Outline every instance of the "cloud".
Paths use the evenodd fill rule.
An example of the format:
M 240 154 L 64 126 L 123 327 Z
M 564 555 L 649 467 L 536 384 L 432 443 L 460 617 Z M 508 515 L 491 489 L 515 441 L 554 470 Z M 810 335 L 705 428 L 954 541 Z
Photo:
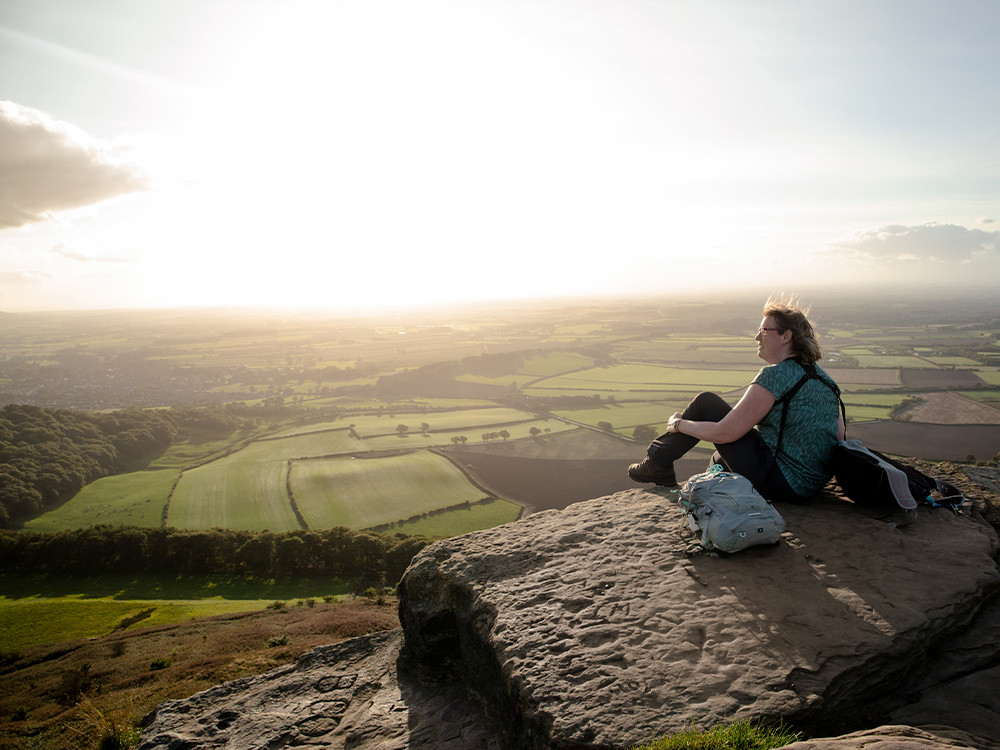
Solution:
M 22 271 L 15 271 L 11 272 L 0 272 L 0 285 L 17 285 L 38 284 L 48 279 L 52 278 L 50 274 L 44 272 Z
M 1000 231 L 987 231 L 950 224 L 929 223 L 915 226 L 887 225 L 860 232 L 846 240 L 829 244 L 831 249 L 839 251 L 847 250 L 859 255 L 875 259 L 909 261 L 967 262 L 985 256 L 995 256 L 1000 254 Z
M 115 158 L 110 149 L 71 124 L 54 120 L 44 113 L 9 101 L 0 101 L 0 180 L 0 230 L 46 220 L 48 212 L 82 207 L 146 188 L 146 177 L 136 168 Z
M 130 258 L 108 255 L 90 256 L 73 249 L 61 242 L 49 249 L 51 253 L 73 260 L 83 262 L 126 263 L 133 262 Z

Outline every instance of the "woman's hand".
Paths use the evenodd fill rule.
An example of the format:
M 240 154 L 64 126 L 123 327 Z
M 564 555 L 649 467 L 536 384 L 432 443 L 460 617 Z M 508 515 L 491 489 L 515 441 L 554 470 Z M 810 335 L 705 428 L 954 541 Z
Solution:
M 677 412 L 672 415 L 668 420 L 667 425 L 667 433 L 679 433 L 680 431 L 679 424 L 682 418 L 681 413 Z
M 752 430 L 775 404 L 775 396 L 757 383 L 750 385 L 738 404 L 719 422 L 684 420 L 684 434 L 698 439 L 717 444 L 733 442 Z M 680 414 L 675 414 L 667 423 L 668 432 L 674 431 L 680 421 Z

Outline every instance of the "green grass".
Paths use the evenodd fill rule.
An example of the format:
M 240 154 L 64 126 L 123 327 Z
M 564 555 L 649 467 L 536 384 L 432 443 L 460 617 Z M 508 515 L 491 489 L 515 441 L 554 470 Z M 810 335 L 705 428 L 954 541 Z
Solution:
M 456 381 L 488 384 L 506 387 L 515 382 L 521 385 L 539 378 L 543 378 L 594 366 L 594 358 L 565 352 L 557 352 L 543 355 L 536 355 L 529 357 L 506 372 L 496 373 L 473 372 L 460 374 L 456 377 Z
M 849 421 L 860 421 L 883 420 L 888 419 L 893 408 L 900 404 L 907 398 L 906 394 L 872 394 L 850 393 L 843 396 L 847 414 Z
M 871 348 L 863 347 L 847 347 L 842 350 L 843 354 L 853 357 L 857 360 L 859 368 L 931 368 L 935 367 L 932 362 L 921 358 L 902 355 L 881 354 Z
M 974 360 L 959 356 L 931 356 L 923 358 L 939 366 L 952 366 L 961 368 L 978 367 L 979 363 Z
M 1000 409 L 1000 392 L 994 391 L 958 391 L 959 394 L 974 401 L 996 408 Z
M 195 466 L 213 458 L 221 456 L 241 442 L 248 439 L 253 435 L 248 431 L 236 431 L 229 433 L 224 433 L 204 431 L 172 445 L 160 456 L 150 463 L 148 468 L 156 469 L 161 468 L 176 468 L 181 469 Z
M 638 425 L 644 424 L 664 429 L 669 417 L 674 413 L 683 409 L 690 400 L 686 394 L 670 400 L 657 402 L 634 402 L 610 404 L 590 409 L 559 410 L 555 413 L 559 416 L 593 426 L 603 421 L 611 423 L 615 431 L 631 433 L 631 429 Z
M 263 609 L 269 601 L 243 600 L 239 601 L 209 600 L 198 602 L 168 602 L 145 600 L 132 600 L 76 599 L 67 597 L 54 600 L 40 598 L 10 602 L 0 601 L 0 629 L 3 633 L 0 650 L 13 651 L 34 645 L 107 634 L 114 631 L 119 624 L 152 610 L 151 616 L 140 621 L 141 626 L 173 623 L 201 617 L 240 611 Z
M 889 419 L 890 408 L 873 406 L 846 406 L 847 417 L 849 422 L 884 420 Z
M 360 450 L 357 439 L 350 437 L 346 430 L 329 430 L 307 434 L 301 434 L 283 438 L 259 440 L 251 443 L 225 460 L 234 460 L 245 463 L 257 462 L 282 461 L 290 459 L 331 455 Z
M 158 527 L 162 521 L 163 511 L 171 489 L 179 474 L 176 469 L 164 469 L 156 471 L 143 471 L 103 478 L 86 486 L 69 501 L 55 509 L 25 523 L 25 529 L 38 532 L 51 532 L 100 524 Z
M 296 425 L 280 431 L 268 436 L 269 440 L 294 437 L 332 431 L 347 431 L 351 420 L 345 418 L 336 420 Z
M 447 412 L 421 414 L 403 413 L 392 415 L 367 415 L 352 417 L 346 420 L 344 424 L 354 423 L 356 431 L 362 436 L 394 434 L 399 423 L 407 425 L 412 433 L 418 432 L 421 423 L 427 423 L 432 431 L 450 431 L 475 429 L 482 433 L 487 427 L 522 422 L 535 418 L 532 413 L 505 407 L 493 407 Z
M 509 440 L 529 438 L 532 427 L 551 433 L 556 433 L 576 429 L 576 427 L 556 419 L 543 419 L 541 420 L 531 420 L 515 424 L 507 424 L 487 426 L 479 425 L 460 430 L 438 433 L 432 432 L 426 435 L 412 432 L 403 437 L 394 434 L 365 439 L 363 443 L 368 450 L 376 451 L 406 449 L 410 450 L 418 448 L 451 445 L 451 437 L 463 435 L 471 442 L 481 442 L 483 432 L 498 432 L 505 429 L 511 434 Z
M 427 451 L 420 451 L 399 456 L 380 458 L 346 458 L 324 459 L 294 462 L 291 478 L 292 488 L 301 512 L 311 528 L 329 528 L 340 526 L 357 529 L 398 521 L 466 502 L 473 502 L 483 498 L 485 493 L 470 483 L 467 477 L 447 459 Z
M 528 412 L 501 406 L 422 415 L 364 415 L 353 419 L 359 432 L 370 430 L 375 436 L 362 440 L 350 437 L 346 428 L 350 420 L 294 428 L 284 437 L 255 440 L 232 454 L 185 471 L 180 477 L 170 501 L 167 525 L 188 529 L 225 528 L 282 531 L 300 528 L 286 490 L 286 461 L 385 450 L 409 450 L 452 444 L 452 438 L 463 434 L 470 442 L 479 442 L 483 433 L 507 429 L 511 439 L 529 438 L 532 426 L 550 434 L 575 428 L 556 419 L 537 420 Z M 31 530 L 48 531 L 105 523 L 159 527 L 166 500 L 179 474 L 173 468 L 115 476 L 88 485 L 65 505 L 28 523 Z M 358 522 L 357 528 L 404 519 L 430 510 L 421 502 L 413 510 L 402 509 L 394 517 Z M 465 494 L 457 500 L 444 494 L 435 508 L 477 499 L 483 494 Z M 171 458 L 157 463 L 185 463 L 199 451 L 175 452 Z M 309 489 L 303 488 L 295 493 L 300 505 L 310 505 Z M 210 441 L 211 455 L 231 446 L 227 441 Z M 452 429 L 421 434 L 418 430 L 422 421 L 430 424 L 433 431 L 449 425 Z M 409 486 L 392 490 L 404 498 L 420 494 Z M 404 437 L 397 436 L 396 425 L 409 424 L 412 430 Z M 321 514 L 314 519 L 313 528 L 327 528 Z M 328 505 L 325 495 L 315 502 Z M 337 423 L 338 429 L 322 429 Z
M 463 373 L 456 376 L 455 381 L 459 382 L 481 384 L 502 387 L 509 387 L 515 384 L 521 385 L 525 380 L 532 380 L 532 376 L 517 374 L 513 372 L 495 376 L 482 375 L 473 373 Z
M 417 404 L 423 404 L 432 409 L 470 409 L 494 406 L 493 402 L 480 399 L 446 398 L 421 398 L 416 399 Z
M 10 652 L 36 645 L 107 634 L 130 618 L 145 616 L 128 627 L 141 627 L 174 623 L 219 614 L 262 609 L 272 602 L 327 596 L 341 596 L 350 593 L 352 583 L 328 578 L 304 578 L 273 580 L 220 576 L 185 576 L 149 574 L 125 575 L 108 574 L 97 577 L 76 577 L 4 574 L 0 576 L 3 594 L 0 598 L 0 651 Z
M 996 369 L 980 369 L 976 374 L 986 383 L 993 386 L 1000 386 L 1000 370 Z
M 628 348 L 619 355 L 619 359 L 656 360 L 679 364 L 691 363 L 736 364 L 751 366 L 761 363 L 756 356 L 756 347 L 752 332 L 745 337 L 720 336 L 716 337 L 697 336 L 680 336 L 642 341 L 628 341 L 624 345 Z
M 768 750 L 789 744 L 799 739 L 799 733 L 793 732 L 782 724 L 774 726 L 764 726 L 752 721 L 744 720 L 725 725 L 718 725 L 706 731 L 699 730 L 694 728 L 655 740 L 648 744 L 634 746 L 631 750 Z
M 529 358 L 515 371 L 520 375 L 529 375 L 537 377 L 549 376 L 591 366 L 594 362 L 593 358 L 571 353 L 558 352 L 542 355 L 537 355 Z
M 908 396 L 902 393 L 884 394 L 851 393 L 841 396 L 847 406 L 855 405 L 866 406 L 877 406 L 892 407 L 902 402 Z
M 644 364 L 626 364 L 594 369 L 548 378 L 532 385 L 553 388 L 623 390 L 639 386 L 691 386 L 703 390 L 736 388 L 748 384 L 760 369 L 722 370 L 672 367 Z
M 238 529 L 283 531 L 301 528 L 292 510 L 286 487 L 286 462 L 281 460 L 248 459 L 245 455 L 238 454 L 184 473 L 172 497 L 168 518 L 168 526 L 186 529 L 207 529 L 216 527 Z
M 483 529 L 492 528 L 516 520 L 521 510 L 521 506 L 502 500 L 477 503 L 465 508 L 455 509 L 428 515 L 412 521 L 398 522 L 385 532 L 386 534 L 400 533 L 431 538 L 447 538 Z

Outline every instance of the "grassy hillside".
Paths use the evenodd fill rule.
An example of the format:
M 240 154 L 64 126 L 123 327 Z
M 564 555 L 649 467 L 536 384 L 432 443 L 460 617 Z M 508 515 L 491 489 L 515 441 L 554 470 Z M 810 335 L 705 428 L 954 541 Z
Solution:
M 338 579 L 301 577 L 278 579 L 258 579 L 235 576 L 156 574 L 106 574 L 88 577 L 50 576 L 0 573 L 0 652 L 9 653 L 42 644 L 105 635 L 152 625 L 180 622 L 200 617 L 263 609 L 276 600 L 341 598 L 352 593 L 358 582 Z
M 62 750 L 91 750 L 111 717 L 126 723 L 137 720 L 165 700 L 186 697 L 225 681 L 259 673 L 294 660 L 313 647 L 376 631 L 399 627 L 394 597 L 371 596 L 330 603 L 317 599 L 288 600 L 283 606 L 224 614 L 172 624 L 142 625 L 108 634 L 4 651 L 0 673 L 0 747 L 16 750 L 55 748 Z

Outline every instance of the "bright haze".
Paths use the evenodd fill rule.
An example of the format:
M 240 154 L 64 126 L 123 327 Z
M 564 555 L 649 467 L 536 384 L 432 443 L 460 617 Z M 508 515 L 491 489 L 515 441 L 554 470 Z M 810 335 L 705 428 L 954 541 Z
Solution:
M 989 0 L 783 0 L 453 0 L 318 0 L 2 0 L 0 18 L 0 311 L 192 306 L 328 307 L 348 310 L 518 298 L 717 291 L 736 285 L 793 291 L 817 284 L 895 282 L 981 286 L 1000 280 L 1000 72 L 1000 3 Z

